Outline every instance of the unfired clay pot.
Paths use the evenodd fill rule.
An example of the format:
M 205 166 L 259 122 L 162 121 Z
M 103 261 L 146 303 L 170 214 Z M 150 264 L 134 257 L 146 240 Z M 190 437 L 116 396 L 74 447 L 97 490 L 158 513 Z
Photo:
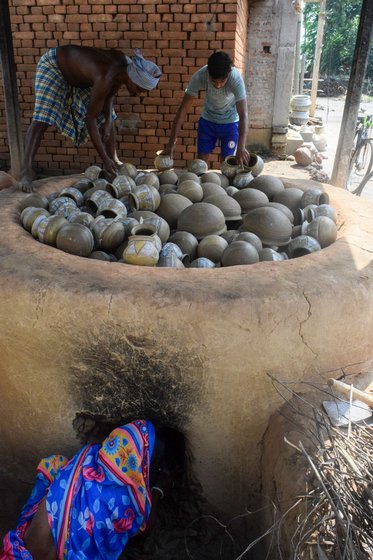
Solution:
M 135 187 L 129 195 L 129 201 L 131 209 L 140 210 L 145 210 L 156 211 L 160 205 L 161 197 L 157 189 L 144 183 Z
M 179 186 L 183 181 L 187 180 L 191 180 L 195 181 L 200 182 L 200 178 L 199 177 L 196 173 L 190 172 L 183 172 L 179 177 L 178 182 Z
M 184 231 L 177 231 L 169 237 L 169 241 L 177 244 L 180 248 L 183 254 L 187 254 L 189 256 L 189 260 L 192 261 L 195 259 L 197 252 L 198 241 L 196 237 L 192 234 L 188 232 Z
M 284 246 L 290 242 L 292 230 L 292 225 L 290 221 L 283 212 L 275 208 L 267 207 L 261 207 L 250 211 L 244 218 L 243 227 L 244 225 L 245 230 L 255 233 L 261 240 L 263 244 L 271 246 Z
M 305 191 L 302 196 L 300 202 L 300 208 L 304 208 L 310 204 L 317 204 L 315 205 L 328 204 L 329 202 L 329 194 L 325 193 L 320 189 L 313 189 L 313 188 Z
M 205 198 L 203 201 L 214 205 L 221 209 L 225 217 L 226 221 L 235 221 L 241 219 L 241 208 L 239 204 L 236 200 L 229 196 L 220 194 L 214 194 L 216 195 L 211 195 Z
M 259 177 L 255 177 L 253 181 L 248 185 L 252 188 L 259 190 L 264 193 L 265 193 L 269 200 L 272 201 L 273 197 L 279 192 L 283 191 L 285 187 L 283 183 L 279 178 L 269 175 L 262 175 Z
M 227 156 L 221 166 L 221 171 L 224 175 L 230 179 L 233 179 L 240 169 L 241 169 L 237 162 L 235 157 L 233 156 Z
M 294 222 L 294 216 L 292 211 L 286 206 L 278 202 L 269 202 L 266 206 L 275 208 L 283 212 L 288 218 L 293 224 Z
M 337 213 L 334 207 L 333 207 L 328 204 L 322 204 L 318 206 L 313 206 L 313 208 L 307 207 L 308 209 L 306 218 L 309 222 L 311 221 L 318 216 L 326 216 L 333 220 L 336 224 L 337 220 Z
M 190 264 L 190 268 L 209 268 L 207 269 L 215 268 L 215 263 L 211 261 L 211 260 L 204 257 L 199 257 L 191 262 Z
M 39 241 L 45 244 L 52 246 L 56 246 L 56 241 L 58 233 L 61 228 L 62 227 L 67 224 L 67 220 L 64 217 L 52 215 L 53 216 L 47 216 L 44 221 L 40 223 L 38 228 L 37 235 Z
M 135 179 L 138 173 L 137 168 L 131 163 L 126 162 L 120 167 L 118 175 L 125 175 L 130 177 L 133 179 Z
M 235 240 L 240 241 L 245 241 L 252 244 L 256 249 L 259 252 L 263 247 L 262 243 L 259 237 L 255 234 L 251 232 L 243 231 L 235 238 Z
M 164 171 L 173 168 L 174 164 L 174 162 L 170 155 L 164 154 L 162 150 L 156 152 L 156 156 L 154 162 L 154 167 L 160 171 Z
M 96 190 L 87 198 L 86 198 L 85 202 L 88 209 L 95 214 L 97 211 L 100 205 L 104 202 L 108 202 L 113 199 L 112 198 L 112 197 L 107 191 L 99 189 L 100 190 Z M 86 194 L 89 192 L 88 190 Z
M 136 185 L 141 185 L 145 184 L 149 186 L 151 186 L 157 189 L 158 191 L 160 184 L 159 179 L 156 173 L 150 172 L 145 172 L 147 173 L 143 173 L 136 176 L 135 181 Z
M 94 247 L 94 239 L 92 233 L 89 228 L 80 224 L 67 224 L 62 226 L 57 235 L 56 242 L 57 248 L 65 252 L 78 256 L 87 257 L 92 251 Z
M 249 188 L 244 189 L 240 190 L 235 194 L 233 195 L 233 199 L 239 203 L 241 208 L 242 214 L 246 214 L 250 210 L 263 206 L 269 203 L 268 197 L 262 192 L 258 190 Z
M 177 231 L 188 231 L 194 235 L 198 240 L 208 235 L 214 234 L 219 235 L 226 230 L 225 218 L 223 212 L 217 207 L 211 204 L 203 202 L 196 203 L 184 209 L 179 216 L 177 222 Z
M 199 202 L 203 199 L 204 193 L 202 187 L 200 183 L 192 180 L 185 180 L 178 186 L 177 193 L 184 196 L 193 202 Z
M 78 207 L 82 206 L 84 202 L 83 194 L 77 189 L 73 187 L 66 187 L 68 188 L 64 188 L 60 193 L 61 198 L 63 196 L 71 198 L 75 203 Z
M 160 185 L 165 184 L 175 184 L 175 186 L 178 182 L 179 178 L 176 172 L 172 170 L 168 170 L 161 172 L 158 176 L 160 183 Z
M 153 226 L 155 229 L 155 231 L 163 243 L 166 243 L 170 235 L 170 228 L 168 224 L 164 219 L 159 216 L 157 216 L 150 218 L 146 218 L 143 220 L 143 224 L 146 225 L 148 224 Z
M 245 171 L 237 173 L 233 179 L 233 186 L 234 186 L 239 189 L 245 188 L 249 186 L 250 184 L 254 179 L 254 178 L 251 172 L 247 171 Z
M 200 159 L 195 159 L 191 161 L 189 161 L 187 167 L 188 171 L 197 174 L 198 176 L 203 174 L 207 172 L 208 170 L 208 165 L 204 160 Z
M 216 173 L 211 171 L 209 171 L 201 175 L 200 179 L 202 184 L 205 183 L 215 183 L 220 186 L 221 186 L 221 174 Z
M 337 237 L 337 227 L 333 220 L 326 216 L 318 216 L 307 225 L 305 229 L 305 234 L 315 238 L 320 244 L 322 248 L 326 247 L 334 243 Z
M 106 190 L 113 198 L 119 199 L 124 197 L 128 199 L 128 197 L 132 189 L 132 187 L 129 176 L 123 175 L 118 175 L 113 181 L 112 183 L 106 186 Z
M 109 200 L 104 200 L 102 204 L 100 204 L 98 208 L 97 215 L 102 215 L 106 218 L 114 218 L 119 217 L 123 218 L 127 216 L 127 209 L 125 205 L 120 201 L 116 199 Z
M 184 269 L 185 267 L 182 261 L 179 259 L 177 257 L 174 253 L 170 253 L 166 255 L 160 255 L 157 265 L 157 267 L 164 267 L 169 268 Z
M 86 226 L 90 228 L 90 227 L 94 220 L 94 217 L 90 214 L 86 212 L 80 212 L 76 214 L 75 214 L 69 218 L 69 222 L 72 223 L 79 223 Z
M 294 213 L 295 210 L 300 207 L 300 202 L 303 195 L 303 191 L 295 187 L 291 187 L 283 190 L 275 194 L 272 199 L 273 202 L 278 202 L 286 206 Z
M 273 249 L 269 248 L 264 248 L 259 251 L 259 260 L 262 261 L 280 261 L 284 260 L 284 256 Z
M 256 177 L 263 171 L 264 166 L 264 162 L 262 158 L 256 154 L 251 152 L 250 153 L 250 159 L 248 165 L 245 166 L 245 171 L 250 171 L 253 176 Z
M 198 257 L 203 257 L 207 258 L 215 263 L 220 262 L 222 255 L 224 251 L 228 246 L 228 242 L 224 239 L 218 235 L 208 235 L 201 240 L 199 244 L 197 249 L 197 253 Z
M 203 199 L 204 199 L 212 195 L 218 195 L 218 194 L 222 195 L 227 196 L 226 190 L 216 183 L 214 183 L 206 182 L 201 184 L 201 185 L 203 192 Z
M 157 211 L 157 214 L 167 221 L 171 229 L 176 227 L 178 218 L 182 211 L 186 208 L 192 205 L 192 202 L 187 198 L 179 194 L 170 193 L 162 196 L 160 205 Z
M 295 238 L 291 240 L 287 248 L 287 253 L 290 258 L 294 258 L 302 256 L 321 250 L 321 247 L 318 241 L 314 238 L 310 236 L 306 235 L 300 235 Z
M 225 250 L 222 256 L 221 260 L 223 267 L 240 265 L 247 264 L 253 264 L 259 261 L 259 257 L 258 253 L 256 249 L 252 244 L 245 241 L 237 241 L 237 240 L 230 243 Z
M 18 207 L 21 212 L 26 208 L 29 207 L 39 208 L 43 208 L 48 210 L 49 204 L 48 198 L 38 193 L 33 192 L 22 199 L 19 204 Z

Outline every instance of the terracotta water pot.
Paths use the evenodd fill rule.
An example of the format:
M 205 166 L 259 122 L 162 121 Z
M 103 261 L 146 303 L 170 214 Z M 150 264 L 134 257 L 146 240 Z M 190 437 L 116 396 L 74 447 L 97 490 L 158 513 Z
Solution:
M 238 172 L 233 179 L 233 184 L 236 188 L 241 189 L 248 187 L 250 184 L 254 179 L 254 178 L 251 172 L 247 171 L 242 171 L 244 172 Z
M 129 177 L 125 175 L 118 175 L 111 183 L 106 186 L 106 190 L 112 197 L 117 199 L 124 198 L 128 199 L 128 197 L 132 189 L 131 183 Z
M 225 218 L 223 212 L 217 207 L 211 204 L 203 202 L 196 203 L 184 209 L 179 216 L 177 222 L 177 231 L 188 231 L 194 235 L 198 240 L 208 235 L 214 234 L 219 235 L 226 230 Z
M 191 180 L 195 181 L 200 182 L 200 178 L 199 177 L 196 173 L 188 172 L 182 172 L 180 176 L 179 177 L 178 182 L 179 186 L 183 181 L 187 180 Z
M 133 179 L 135 179 L 138 173 L 137 168 L 132 163 L 126 162 L 120 166 L 118 174 L 121 175 L 129 176 Z
M 306 255 L 321 250 L 321 247 L 318 241 L 314 238 L 310 236 L 306 235 L 300 235 L 291 240 L 287 248 L 287 253 L 290 258 L 295 258 Z
M 313 156 L 310 150 L 306 147 L 300 147 L 295 150 L 294 155 L 295 160 L 297 164 L 306 167 L 311 164 L 313 160 Z
M 156 152 L 156 156 L 154 160 L 154 166 L 157 170 L 162 171 L 169 170 L 174 167 L 174 162 L 170 155 L 164 154 L 162 150 Z
M 273 249 L 269 248 L 264 248 L 259 251 L 259 260 L 262 261 L 280 261 L 284 260 L 284 256 Z
M 193 202 L 199 202 L 203 199 L 204 193 L 201 185 L 199 182 L 191 180 L 185 180 L 179 185 L 177 189 L 177 193 L 184 196 Z
M 305 191 L 302 196 L 300 202 L 300 207 L 303 208 L 311 204 L 321 205 L 322 204 L 329 204 L 329 195 L 321 190 L 316 188 L 312 188 Z
M 212 204 L 218 207 L 223 212 L 226 221 L 236 221 L 241 220 L 241 206 L 236 200 L 229 196 L 220 194 L 211 195 L 204 199 L 204 202 Z
M 262 175 L 259 177 L 255 177 L 253 181 L 251 182 L 249 186 L 262 192 L 265 193 L 269 200 L 272 201 L 273 197 L 278 193 L 285 189 L 283 182 L 279 178 L 269 175 Z
M 157 214 L 167 221 L 171 229 L 175 228 L 177 224 L 178 217 L 187 207 L 192 206 L 192 202 L 187 198 L 179 194 L 170 193 L 162 196 L 160 204 L 157 211 Z
M 32 227 L 34 222 L 37 217 L 41 215 L 46 216 L 50 215 L 47 209 L 41 208 L 31 207 L 27 207 L 22 211 L 20 219 L 23 226 L 28 232 L 31 232 Z
M 215 268 L 215 263 L 211 261 L 211 260 L 204 257 L 199 257 L 191 262 L 190 264 L 190 268 L 207 268 L 212 269 L 210 268 Z
M 219 235 L 208 235 L 201 240 L 199 244 L 197 249 L 197 253 L 198 257 L 203 257 L 207 258 L 215 263 L 220 262 L 224 251 L 228 247 L 228 242 Z
M 68 223 L 66 219 L 61 216 L 56 216 L 55 215 L 51 216 L 45 217 L 45 221 L 40 223 L 38 227 L 37 236 L 40 242 L 52 246 L 56 246 L 56 241 L 58 233 L 61 228 Z
M 72 199 L 78 207 L 82 206 L 84 202 L 84 198 L 83 195 L 80 190 L 75 188 L 76 187 L 68 187 L 61 190 L 60 195 L 62 197 L 67 197 Z
M 237 173 L 238 173 L 241 168 L 238 164 L 236 160 L 235 156 L 227 156 L 221 166 L 221 171 L 224 175 L 230 179 L 233 179 Z
M 167 170 L 162 172 L 158 175 L 158 176 L 160 183 L 160 185 L 165 184 L 175 184 L 175 186 L 178 182 L 179 178 L 176 172 L 171 170 Z
M 188 162 L 187 167 L 188 171 L 194 173 L 199 176 L 207 172 L 208 170 L 208 165 L 204 160 L 200 159 L 195 159 L 193 160 Z
M 203 199 L 204 199 L 212 195 L 218 195 L 218 194 L 222 195 L 227 196 L 225 189 L 224 189 L 219 185 L 215 183 L 206 182 L 201 184 L 202 189 L 203 193 Z
M 163 243 L 166 243 L 170 235 L 170 228 L 168 224 L 164 219 L 159 216 L 156 216 L 152 218 L 146 218 L 142 221 L 144 225 L 151 224 L 155 229 L 155 231 Z
M 94 217 L 90 214 L 86 212 L 79 212 L 68 218 L 70 223 L 79 223 L 86 226 L 90 228 L 90 227 L 94 220 Z
M 94 239 L 92 233 L 89 228 L 80 224 L 70 224 L 70 223 L 61 227 L 57 235 L 56 242 L 57 248 L 63 251 L 77 256 L 88 257 L 94 247 Z
M 221 186 L 221 181 L 220 176 L 222 175 L 215 172 L 209 171 L 200 176 L 201 183 L 215 183 L 220 186 Z
M 251 210 L 259 207 L 264 206 L 269 203 L 268 197 L 262 192 L 258 190 L 249 188 L 244 189 L 240 190 L 235 194 L 233 195 L 233 199 L 237 201 L 240 205 L 242 214 L 245 214 Z
M 104 202 L 108 202 L 112 200 L 113 198 L 107 191 L 99 189 L 99 190 L 94 191 L 87 199 L 86 197 L 86 205 L 89 210 L 95 214 L 98 210 L 99 206 Z
M 319 206 L 313 205 L 312 209 L 310 206 L 306 207 L 308 209 L 306 217 L 307 221 L 311 222 L 315 218 L 319 216 L 326 216 L 333 220 L 336 224 L 337 220 L 337 213 L 334 207 L 333 207 L 328 204 L 320 204 Z
M 237 240 L 230 243 L 223 253 L 221 261 L 223 267 L 232 266 L 242 265 L 247 264 L 253 264 L 259 261 L 259 257 L 258 253 L 256 249 L 252 244 L 245 241 L 237 241 Z
M 276 208 L 266 207 L 261 207 L 250 211 L 244 218 L 243 225 L 246 231 L 250 231 L 258 236 L 264 245 L 283 246 L 288 244 L 291 238 L 292 228 L 292 224 L 285 214 Z
M 42 195 L 38 193 L 31 193 L 23 198 L 18 205 L 19 210 L 22 212 L 25 208 L 29 207 L 40 208 L 48 209 L 49 205 L 48 197 Z
M 263 245 L 259 237 L 255 234 L 251 232 L 243 231 L 238 234 L 235 238 L 235 240 L 240 241 L 245 241 L 252 244 L 256 249 L 258 252 L 262 250 L 263 246 Z
M 318 216 L 309 223 L 306 227 L 304 232 L 305 234 L 315 238 L 320 244 L 321 248 L 327 247 L 335 241 L 337 237 L 337 227 L 333 220 L 326 216 Z
M 180 248 L 183 254 L 187 254 L 189 256 L 189 260 L 192 261 L 195 259 L 197 252 L 198 241 L 196 237 L 192 234 L 188 232 L 184 231 L 178 231 L 169 236 L 169 241 L 177 244 Z
M 150 236 L 134 235 L 129 238 L 127 246 L 123 253 L 123 261 L 127 264 L 142 266 L 156 266 L 159 259 L 159 253 L 156 247 L 154 239 Z
M 129 195 L 129 201 L 131 209 L 136 210 L 145 210 L 156 211 L 159 206 L 161 201 L 161 197 L 157 189 L 145 183 L 136 186 Z
M 112 199 L 110 200 L 105 200 L 100 204 L 98 208 L 97 215 L 102 215 L 106 218 L 114 218 L 118 217 L 125 218 L 127 215 L 127 210 L 125 205 L 120 201 L 116 199 Z
M 295 187 L 291 187 L 289 188 L 285 188 L 284 190 L 277 193 L 273 196 L 272 201 L 280 203 L 286 206 L 294 213 L 296 209 L 300 207 L 300 202 L 303 195 L 303 191 Z
M 147 173 L 138 174 L 135 179 L 136 186 L 137 185 L 147 185 L 157 189 L 158 191 L 160 184 L 159 179 L 157 174 L 153 172 L 145 172 Z

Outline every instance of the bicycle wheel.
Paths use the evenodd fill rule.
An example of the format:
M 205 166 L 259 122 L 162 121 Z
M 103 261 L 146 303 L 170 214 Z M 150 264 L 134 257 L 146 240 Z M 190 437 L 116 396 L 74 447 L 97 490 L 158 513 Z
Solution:
M 371 140 L 366 139 L 357 147 L 352 156 L 346 186 L 347 190 L 354 194 L 358 191 L 360 184 L 365 176 L 370 172 L 373 162 L 373 144 Z
M 373 171 L 370 171 L 370 173 L 366 174 L 355 193 L 355 194 L 359 196 L 361 195 L 364 188 L 371 180 L 373 184 Z

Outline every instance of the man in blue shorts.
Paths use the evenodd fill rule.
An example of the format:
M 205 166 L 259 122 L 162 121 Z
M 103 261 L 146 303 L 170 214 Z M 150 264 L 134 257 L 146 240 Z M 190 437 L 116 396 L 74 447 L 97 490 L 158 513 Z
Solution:
M 245 146 L 248 126 L 247 102 L 244 81 L 238 69 L 232 67 L 232 61 L 226 52 L 217 52 L 208 57 L 208 64 L 199 69 L 192 77 L 185 91 L 184 96 L 175 116 L 171 130 L 170 138 L 164 153 L 172 157 L 175 149 L 177 138 L 187 113 L 192 106 L 200 91 L 205 91 L 203 111 L 198 123 L 197 147 L 198 151 L 198 158 L 208 162 L 210 156 L 219 141 L 221 148 L 221 162 L 229 155 L 236 155 L 239 164 L 244 164 L 249 162 L 250 155 Z

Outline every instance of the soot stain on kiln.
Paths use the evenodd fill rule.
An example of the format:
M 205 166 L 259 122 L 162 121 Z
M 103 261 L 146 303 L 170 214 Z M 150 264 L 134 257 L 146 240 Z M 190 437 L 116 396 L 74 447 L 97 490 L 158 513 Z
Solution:
M 150 338 L 128 336 L 116 330 L 115 325 L 106 325 L 97 335 L 89 334 L 85 346 L 80 345 L 73 358 L 72 373 L 72 393 L 77 409 L 97 419 L 106 419 L 131 420 L 135 418 L 146 418 L 157 423 L 177 426 L 183 424 L 192 414 L 201 401 L 203 370 L 203 362 L 196 348 L 187 352 L 183 349 L 178 349 L 175 343 L 165 338 L 156 341 Z

